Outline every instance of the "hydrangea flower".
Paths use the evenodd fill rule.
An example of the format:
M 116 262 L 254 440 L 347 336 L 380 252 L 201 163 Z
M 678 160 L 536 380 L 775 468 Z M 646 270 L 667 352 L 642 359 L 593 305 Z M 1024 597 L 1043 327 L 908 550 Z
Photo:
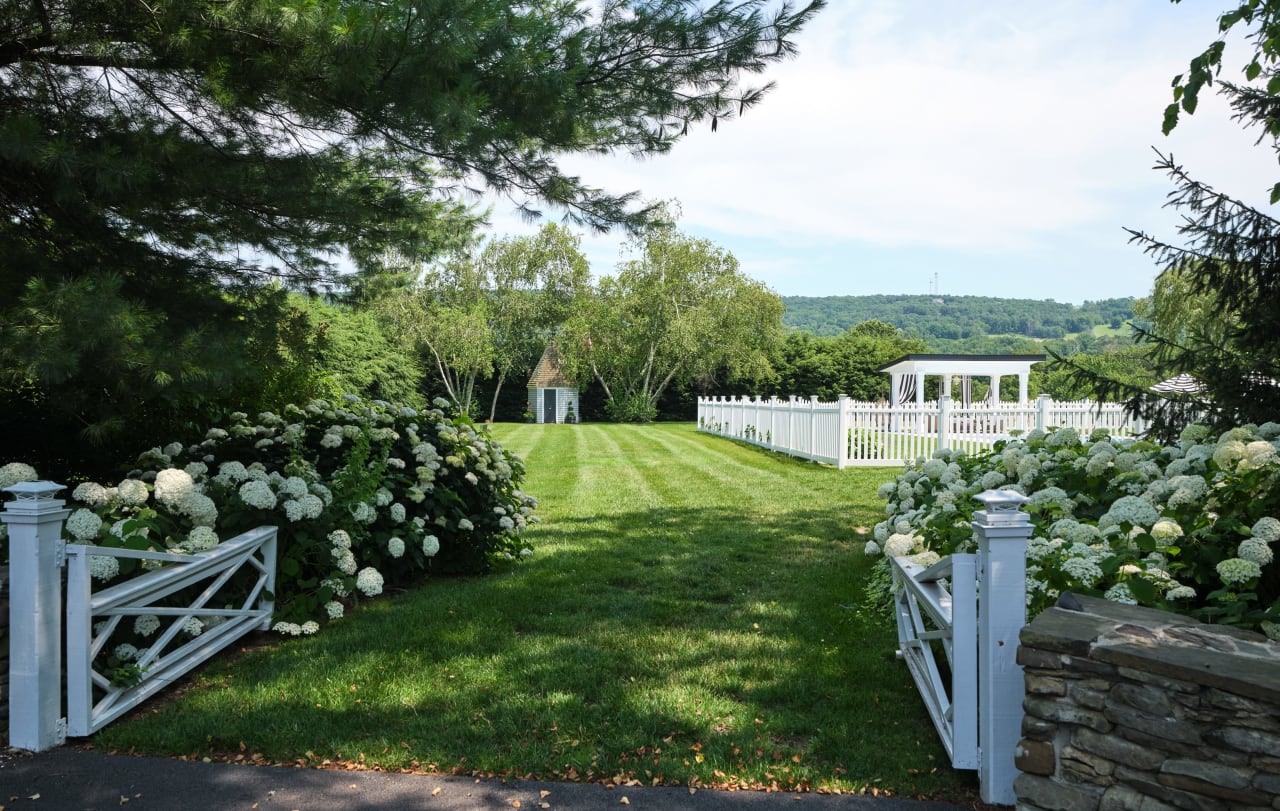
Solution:
M 335 601 L 330 601 L 323 606 L 330 620 L 334 620 L 343 618 L 345 610 L 342 603 Z
M 149 498 L 150 492 L 146 484 L 140 480 L 132 478 L 126 478 L 120 482 L 117 488 L 117 497 L 122 504 L 129 506 L 140 506 L 146 504 Z
M 471 531 L 475 529 L 474 525 L 468 518 L 463 518 L 458 521 L 458 529 L 464 531 Z
M 186 495 L 176 507 L 176 511 L 189 517 L 195 525 L 201 526 L 212 527 L 216 525 L 217 509 L 212 499 L 201 493 L 193 492 Z
M 393 536 L 388 541 L 388 551 L 392 558 L 401 558 L 405 551 L 405 545 L 403 539 Z
M 390 504 L 389 512 L 391 517 L 394 522 L 399 523 L 403 522 L 406 517 L 406 509 L 403 504 L 397 503 Z
M 1261 568 L 1256 562 L 1239 558 L 1230 558 L 1217 563 L 1216 569 L 1223 583 L 1227 585 L 1243 584 L 1261 576 Z
M 66 531 L 80 541 L 89 541 L 95 538 L 101 529 L 103 524 L 102 519 L 90 509 L 80 508 L 75 511 L 66 519 L 65 526 Z
M 7 488 L 19 483 L 37 481 L 38 476 L 34 468 L 27 464 L 19 462 L 12 462 L 0 467 L 0 488 Z
M 1184 533 L 1182 527 L 1175 521 L 1171 519 L 1163 518 L 1155 522 L 1151 528 L 1150 533 L 1152 537 L 1159 541 L 1169 541 L 1183 536 Z
M 1271 563 L 1273 559 L 1273 554 L 1271 548 L 1265 541 L 1255 538 L 1247 538 L 1239 544 L 1237 550 L 1237 556 L 1241 559 L 1255 563 L 1261 567 Z
M 184 470 L 172 468 L 167 468 L 157 472 L 154 488 L 154 493 L 156 500 L 166 507 L 175 508 L 181 503 L 183 499 L 194 492 L 194 483 L 191 476 Z
M 211 527 L 197 526 L 190 532 L 183 546 L 193 552 L 200 552 L 212 549 L 218 545 L 220 540 L 216 532 Z
M 361 592 L 370 597 L 376 596 L 382 592 L 384 583 L 383 577 L 377 570 L 372 567 L 366 567 L 357 574 L 356 586 Z
M 1267 543 L 1272 543 L 1280 539 L 1280 520 L 1269 516 L 1258 519 L 1251 530 L 1252 537 Z
M 148 637 L 155 633 L 159 628 L 161 624 L 159 618 L 155 615 L 139 615 L 134 622 L 134 632 L 143 637 Z
M 1159 512 L 1148 502 L 1138 496 L 1123 496 L 1115 501 L 1107 512 L 1098 521 L 1098 527 L 1103 529 L 1126 522 L 1135 526 L 1150 527 L 1160 518 Z
M 294 636 L 298 636 L 302 634 L 301 626 L 295 623 L 281 621 L 274 624 L 272 630 L 278 633 Z
M 122 662 L 127 662 L 132 661 L 138 657 L 139 650 L 134 645 L 127 643 L 123 643 L 116 646 L 113 650 L 113 655 Z
M 377 520 L 377 513 L 375 508 L 370 504 L 363 502 L 357 502 L 351 510 L 351 514 L 356 521 L 363 523 L 372 523 Z
M 440 548 L 438 538 L 434 535 L 428 535 L 424 537 L 422 544 L 422 550 L 425 557 L 433 557 L 438 553 Z
M 1127 583 L 1122 582 L 1114 585 L 1107 590 L 1104 594 L 1104 598 L 1110 601 L 1125 604 L 1136 605 L 1137 601 L 1133 596 Z
M 191 636 L 199 636 L 204 630 L 204 623 L 198 617 L 189 617 L 183 622 L 182 629 L 183 632 Z
M 103 556 L 95 555 L 90 557 L 89 566 L 90 574 L 93 579 L 104 581 L 110 580 L 119 575 L 119 567 L 118 560 L 112 556 Z
M 277 503 L 277 497 L 267 482 L 252 479 L 242 484 L 238 491 L 241 500 L 250 507 L 267 510 L 273 509 Z
M 301 624 L 299 628 L 300 633 L 304 635 L 314 635 L 319 629 L 319 624 L 314 621 L 308 621 Z
M 109 494 L 107 489 L 97 482 L 83 482 L 72 491 L 72 498 L 88 505 L 92 508 L 98 508 L 105 507 L 109 501 Z

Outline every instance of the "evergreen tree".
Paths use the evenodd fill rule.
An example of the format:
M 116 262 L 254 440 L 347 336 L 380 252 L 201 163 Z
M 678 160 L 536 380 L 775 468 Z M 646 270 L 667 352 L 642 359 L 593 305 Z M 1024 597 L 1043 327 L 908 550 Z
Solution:
M 613 0 L 594 5 L 568 0 L 513 4 L 503 0 L 348 2 L 344 0 L 154 0 L 0 0 L 0 383 L 12 396 L 35 387 L 74 424 L 99 437 L 139 420 L 139 403 L 170 402 L 178 411 L 238 387 L 258 391 L 258 378 L 281 359 L 274 321 L 285 301 L 278 287 L 340 287 L 336 257 L 346 253 L 362 271 L 376 271 L 389 254 L 421 261 L 466 244 L 481 216 L 457 201 L 465 188 L 485 186 L 516 198 L 531 215 L 545 203 L 590 226 L 639 228 L 654 216 L 633 194 L 605 192 L 558 168 L 559 155 L 580 152 L 662 153 L 699 121 L 714 127 L 757 103 L 768 88 L 741 86 L 740 79 L 794 53 L 793 35 L 823 4 L 769 10 L 765 1 Z

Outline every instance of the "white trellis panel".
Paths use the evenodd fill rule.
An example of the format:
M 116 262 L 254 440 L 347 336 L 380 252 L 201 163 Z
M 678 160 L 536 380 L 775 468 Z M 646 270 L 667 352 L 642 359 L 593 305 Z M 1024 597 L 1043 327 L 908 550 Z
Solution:
M 276 527 L 261 527 L 221 543 L 210 551 L 187 555 L 67 544 L 67 734 L 86 737 L 164 688 L 251 630 L 269 630 L 272 621 L 276 563 Z M 102 652 L 121 623 L 143 615 L 156 615 L 162 622 L 145 654 L 137 663 L 141 669 L 140 680 L 129 686 L 112 685 L 111 674 L 94 670 L 94 659 Z M 91 555 L 157 561 L 168 565 L 93 594 L 89 565 Z M 253 584 L 239 606 L 223 607 L 207 605 L 230 579 L 243 570 Z M 198 584 L 205 585 L 188 607 L 159 605 L 166 597 Z M 211 626 L 193 638 L 181 633 L 185 622 L 197 617 Z M 94 702 L 95 688 L 101 696 Z

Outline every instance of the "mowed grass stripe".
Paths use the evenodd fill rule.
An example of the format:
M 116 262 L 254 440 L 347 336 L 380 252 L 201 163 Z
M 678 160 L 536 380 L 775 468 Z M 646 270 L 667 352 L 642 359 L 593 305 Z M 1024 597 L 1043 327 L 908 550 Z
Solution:
M 367 767 L 524 776 L 552 780 L 604 780 L 620 775 L 647 783 L 867 791 L 961 800 L 973 796 L 973 779 L 952 773 L 905 667 L 893 657 L 896 641 L 891 618 L 856 608 L 869 566 L 854 528 L 880 519 L 874 492 L 881 475 L 833 470 L 739 448 L 742 484 L 733 486 L 704 472 L 725 454 L 716 446 L 699 448 L 692 426 L 498 426 L 494 435 L 528 451 L 526 491 L 539 497 L 541 519 L 525 536 L 535 555 L 518 563 L 501 563 L 490 576 L 432 581 L 419 590 L 359 605 L 315 637 L 279 640 L 240 658 L 219 660 L 198 674 L 180 702 L 149 708 L 129 722 L 110 726 L 94 740 L 97 747 L 192 757 L 261 757 L 280 763 L 358 762 Z

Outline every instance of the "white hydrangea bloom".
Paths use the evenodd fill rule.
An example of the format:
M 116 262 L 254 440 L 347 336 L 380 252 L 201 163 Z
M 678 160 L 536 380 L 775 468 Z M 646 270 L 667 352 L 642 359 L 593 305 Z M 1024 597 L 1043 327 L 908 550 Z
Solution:
M 358 502 L 351 510 L 351 514 L 356 521 L 363 523 L 371 523 L 377 520 L 377 513 L 375 508 L 367 503 L 363 502 Z
M 325 485 L 317 483 L 312 483 L 310 487 L 311 492 L 322 500 L 324 506 L 329 506 L 333 500 L 333 496 L 331 490 Z
M 422 550 L 425 557 L 432 557 L 437 554 L 440 548 L 438 538 L 434 535 L 428 535 L 424 537 L 422 544 Z
M 1280 540 L 1280 520 L 1269 516 L 1265 516 L 1257 521 L 1251 529 L 1251 533 L 1252 537 L 1267 543 L 1271 543 Z
M 1244 583 L 1261 576 L 1261 569 L 1258 563 L 1240 558 L 1234 558 L 1221 561 L 1217 564 L 1216 569 L 1223 583 L 1229 585 Z
M 189 517 L 195 525 L 211 527 L 216 525 L 217 509 L 213 500 L 204 494 L 192 492 L 183 498 L 176 508 L 178 512 Z
M 471 531 L 475 528 L 473 523 L 468 518 L 463 518 L 458 521 L 458 529 L 464 531 Z
M 0 488 L 7 488 L 19 483 L 37 481 L 38 477 L 36 470 L 30 465 L 19 462 L 12 462 L 0 467 Z
M 1082 557 L 1072 557 L 1065 560 L 1061 565 L 1062 571 L 1077 582 L 1086 587 L 1091 587 L 1104 576 L 1102 570 L 1093 559 Z
M 285 495 L 293 499 L 300 499 L 309 493 L 308 485 L 305 479 L 297 476 L 290 476 L 282 481 L 278 486 L 278 490 L 280 494 Z
M 1183 585 L 1178 585 L 1167 590 L 1164 598 L 1169 601 L 1187 600 L 1196 598 L 1196 592 L 1194 588 Z
M 134 645 L 127 643 L 123 643 L 114 647 L 113 654 L 119 661 L 128 662 L 135 660 L 138 656 L 139 651 Z
M 348 589 L 341 578 L 328 578 L 320 582 L 321 587 L 328 587 L 336 597 L 346 597 L 349 593 Z
M 145 504 L 149 498 L 150 492 L 146 484 L 140 480 L 131 478 L 126 478 L 119 483 L 116 492 L 121 503 L 127 506 L 139 506 Z
M 1137 601 L 1133 596 L 1127 583 L 1118 583 L 1107 590 L 1103 595 L 1105 599 L 1115 602 L 1132 605 L 1136 605 Z
M 1167 541 L 1182 537 L 1184 533 L 1182 528 L 1176 521 L 1167 518 L 1163 518 L 1155 522 L 1150 531 L 1154 539 L 1161 541 Z
M 329 601 L 324 607 L 330 620 L 334 620 L 343 618 L 345 610 L 342 603 L 335 601 Z
M 402 557 L 405 551 L 405 545 L 403 539 L 393 536 L 388 541 L 388 553 L 394 558 L 398 558 Z
M 880 555 L 882 551 L 880 545 L 873 540 L 872 541 L 868 541 L 864 547 L 864 554 L 868 557 L 874 557 Z
M 241 500 L 250 507 L 267 510 L 273 509 L 277 503 L 277 496 L 272 490 L 269 483 L 252 479 L 242 484 L 238 491 Z
M 336 549 L 350 549 L 352 545 L 352 541 L 348 533 L 340 529 L 331 531 L 327 537 L 331 545 Z
M 377 570 L 372 567 L 367 567 L 359 571 L 356 581 L 356 586 L 361 592 L 370 597 L 375 596 L 381 593 L 383 589 L 384 581 L 382 576 Z
M 105 507 L 108 503 L 109 497 L 107 489 L 102 485 L 95 482 L 85 482 L 78 485 L 72 492 L 72 498 L 95 508 Z
M 1271 549 L 1267 542 L 1256 538 L 1247 538 L 1238 545 L 1237 556 L 1241 559 L 1255 563 L 1260 567 L 1270 564 L 1274 557 Z
M 1098 521 L 1098 528 L 1105 529 L 1126 522 L 1132 525 L 1146 527 L 1152 526 L 1160 517 L 1159 513 L 1154 506 L 1140 497 L 1129 495 L 1118 498 Z
M 90 509 L 80 508 L 75 511 L 66 519 L 65 526 L 66 531 L 80 541 L 88 541 L 94 539 L 102 528 L 102 519 Z
M 148 637 L 155 633 L 159 628 L 161 624 L 159 618 L 155 615 L 139 615 L 134 622 L 134 632 L 143 637 Z
M 318 632 L 320 625 L 315 621 L 313 620 L 302 623 L 299 629 L 301 634 L 306 635 L 312 635 Z
M 192 552 L 197 552 L 206 551 L 215 548 L 219 543 L 219 538 L 216 532 L 212 528 L 200 526 L 193 528 L 183 545 Z
M 182 626 L 182 631 L 191 636 L 199 636 L 203 631 L 205 626 L 202 620 L 196 617 L 188 617 L 184 622 Z
M 154 494 L 157 501 L 168 508 L 177 508 L 186 497 L 194 492 L 194 483 L 191 476 L 184 470 L 172 468 L 157 471 L 154 488 Z
M 99 556 L 95 555 L 90 557 L 90 573 L 92 578 L 103 581 L 107 581 L 119 575 L 119 566 L 118 561 L 115 557 L 109 556 Z
M 301 635 L 302 631 L 301 626 L 295 623 L 284 622 L 282 621 L 276 623 L 272 628 L 273 631 L 286 635 L 297 636 Z
M 391 517 L 394 522 L 399 523 L 403 522 L 406 518 L 406 509 L 403 504 L 397 502 L 390 505 L 389 512 Z
M 886 555 L 890 557 L 899 557 L 911 554 L 914 550 L 918 540 L 913 536 L 899 533 L 895 533 L 888 538 L 884 545 L 883 550 Z
M 499 519 L 499 526 L 501 530 L 509 531 L 515 529 L 515 523 L 510 517 L 504 516 Z

